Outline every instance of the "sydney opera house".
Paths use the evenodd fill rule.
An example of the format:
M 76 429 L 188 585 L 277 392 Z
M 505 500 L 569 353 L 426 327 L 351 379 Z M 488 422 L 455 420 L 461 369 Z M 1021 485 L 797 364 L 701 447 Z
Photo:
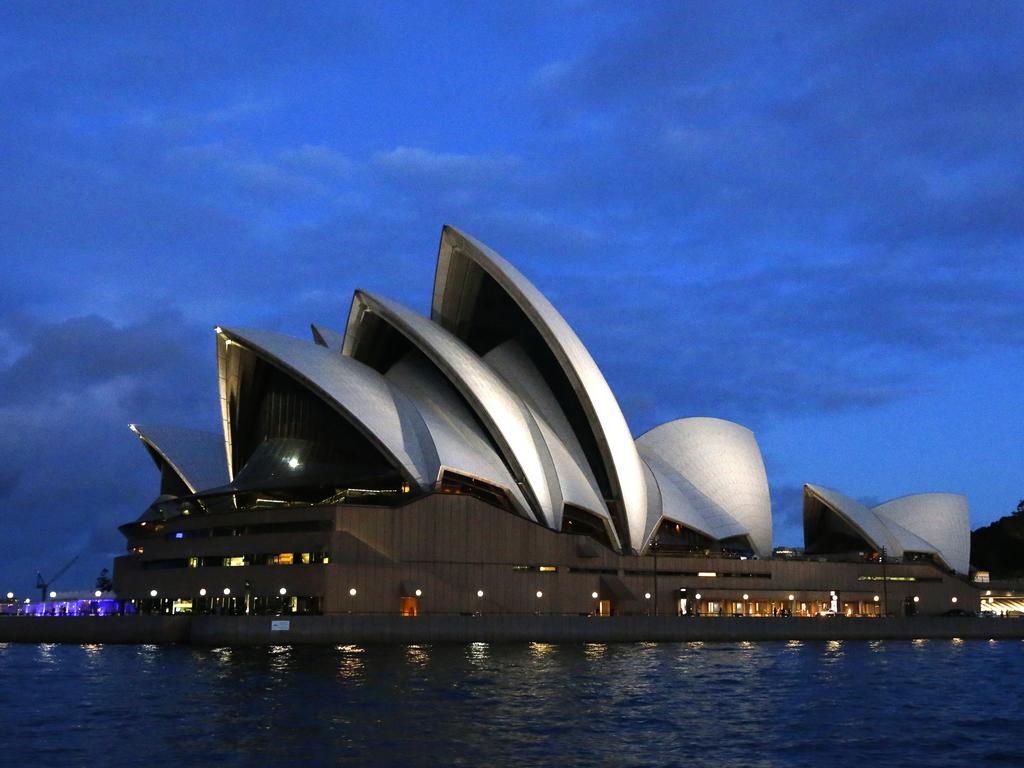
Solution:
M 969 582 L 969 523 L 966 499 L 947 493 L 904 497 L 872 508 L 833 490 L 805 486 L 803 551 L 773 552 L 771 503 L 764 464 L 754 433 L 739 424 L 706 417 L 672 420 L 634 438 L 612 391 L 586 348 L 552 304 L 505 259 L 457 229 L 443 228 L 429 318 L 384 297 L 356 291 L 343 332 L 314 324 L 311 341 L 245 328 L 216 327 L 222 435 L 169 427 L 131 426 L 160 471 L 160 494 L 138 519 L 121 526 L 129 552 L 115 561 L 115 590 L 142 610 L 159 612 L 473 614 L 856 615 L 940 613 L 957 604 L 976 607 L 977 597 Z

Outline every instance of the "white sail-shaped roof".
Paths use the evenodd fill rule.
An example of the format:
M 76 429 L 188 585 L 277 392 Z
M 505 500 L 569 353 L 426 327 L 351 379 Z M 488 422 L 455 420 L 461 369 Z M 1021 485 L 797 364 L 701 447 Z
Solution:
M 460 338 L 467 338 L 472 329 L 474 308 L 485 274 L 510 299 L 542 339 L 546 349 L 552 355 L 565 382 L 564 393 L 582 413 L 585 427 L 576 427 L 580 442 L 593 446 L 599 466 L 591 467 L 592 473 L 606 478 L 612 503 L 611 508 L 622 541 L 637 552 L 644 537 L 648 513 L 644 470 L 628 426 L 615 397 L 593 359 L 573 330 L 543 294 L 514 267 L 485 245 L 449 226 L 445 226 L 442 231 L 432 304 L 431 318 Z
M 888 556 L 903 557 L 903 548 L 899 540 L 892 531 L 878 515 L 864 504 L 849 497 L 836 490 L 817 485 L 805 484 L 804 489 L 805 498 L 804 511 L 805 541 L 809 536 L 808 497 L 817 498 L 861 535 L 865 541 L 881 551 L 884 547 Z M 804 541 L 808 546 L 812 542 Z
M 646 453 L 642 451 L 642 457 L 658 486 L 660 502 L 660 518 L 675 522 L 715 540 L 723 540 L 729 538 L 749 536 L 749 531 L 739 523 L 724 509 L 704 494 L 657 453 Z M 648 529 L 647 540 L 653 535 L 654 529 Z M 652 508 L 657 500 L 648 500 Z
M 334 330 L 318 324 L 310 324 L 311 332 L 315 343 L 321 346 L 326 347 L 336 352 L 340 353 L 343 346 L 344 338 L 343 334 Z
M 606 506 L 594 484 L 593 478 L 576 459 L 553 430 L 540 415 L 531 408 L 530 412 L 539 429 L 553 463 L 558 480 L 563 503 L 576 506 L 612 522 Z M 562 517 L 560 513 L 555 519 L 553 527 L 560 529 L 562 525 Z M 616 547 L 620 546 L 616 534 L 611 537 Z
M 497 346 L 483 356 L 483 360 L 502 376 L 506 383 L 527 405 L 543 434 L 556 468 L 564 502 L 584 509 L 614 524 L 594 475 L 576 436 L 556 400 L 526 352 L 512 339 Z M 611 537 L 618 549 L 618 535 L 615 531 Z
M 422 417 L 410 400 L 370 367 L 320 345 L 269 331 L 221 328 L 219 332 L 218 360 L 221 382 L 221 401 L 229 461 L 231 456 L 230 442 L 233 434 L 229 404 L 230 395 L 238 388 L 238 371 L 229 358 L 234 345 L 251 351 L 269 363 L 285 371 L 338 412 L 386 456 L 406 479 L 420 488 L 432 488 L 438 473 L 437 453 Z M 232 476 L 239 468 L 232 468 Z
M 655 534 L 665 518 L 662 513 L 663 505 L 663 497 L 661 492 L 659 480 L 646 460 L 642 458 L 646 494 L 648 507 L 644 530 L 644 536 L 640 547 L 641 551 L 647 551 L 651 544 Z
M 868 543 L 880 550 L 884 547 L 888 556 L 901 557 L 907 552 L 932 554 L 952 570 L 967 574 L 970 566 L 970 524 L 968 501 L 963 495 L 944 493 L 927 493 L 910 495 L 891 500 L 871 508 L 837 491 L 808 483 L 805 488 L 804 517 L 805 537 L 808 546 L 813 546 L 813 508 L 808 499 L 816 499 L 854 527 Z
M 898 523 L 881 515 L 878 515 L 886 527 L 896 539 L 904 553 L 914 552 L 938 554 L 937 547 Z
M 487 482 L 505 489 L 513 506 L 524 517 L 533 517 L 525 498 L 486 434 L 458 394 L 430 362 L 413 351 L 396 362 L 385 374 L 386 379 L 400 389 L 415 405 L 421 414 L 430 433 L 437 451 L 440 471 L 449 469 Z
M 662 516 L 717 539 L 746 536 L 756 554 L 767 557 L 772 551 L 772 527 L 770 495 L 763 460 L 754 435 L 750 430 L 735 423 L 713 418 L 696 417 L 672 421 L 655 427 L 637 439 L 637 448 L 656 476 L 662 496 Z
M 873 511 L 892 527 L 898 526 L 916 538 L 921 543 L 916 543 L 908 539 L 902 543 L 904 550 L 930 552 L 936 555 L 953 570 L 966 574 L 970 567 L 970 520 L 968 500 L 965 496 L 949 493 L 924 493 L 900 497 L 876 506 Z M 918 549 L 925 544 L 930 549 Z
M 192 493 L 220 486 L 228 481 L 223 435 L 211 432 L 176 427 L 158 426 L 147 426 L 131 424 L 130 428 L 142 441 L 158 461 L 166 464 Z
M 345 337 L 344 354 L 351 355 L 358 348 L 367 313 L 376 316 L 411 342 L 456 388 L 486 428 L 528 501 L 537 521 L 556 529 L 562 516 L 563 502 L 556 468 L 540 429 L 527 406 L 509 389 L 500 376 L 466 345 L 435 323 L 398 303 L 357 291 L 354 295 Z

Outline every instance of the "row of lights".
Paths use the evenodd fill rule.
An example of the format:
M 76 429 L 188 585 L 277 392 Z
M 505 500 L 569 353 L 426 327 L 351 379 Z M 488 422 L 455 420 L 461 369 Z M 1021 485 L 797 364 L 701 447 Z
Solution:
M 349 589 L 349 595 L 354 597 L 358 594 L 358 590 L 354 587 Z M 535 596 L 539 599 L 543 598 L 543 590 L 537 590 Z M 644 592 L 644 598 L 648 600 L 652 599 L 652 594 L 649 592 Z M 421 589 L 416 589 L 414 595 L 419 598 L 423 594 Z M 590 594 L 593 599 L 599 599 L 599 593 L 595 591 Z M 484 590 L 477 590 L 477 597 L 481 598 L 484 597 Z M 702 595 L 698 593 L 694 595 L 696 600 L 702 599 Z M 743 600 L 749 600 L 749 594 L 743 593 Z M 795 595 L 791 594 L 787 597 L 791 601 L 795 599 Z M 879 597 L 876 595 L 873 600 L 878 601 Z M 918 599 L 915 596 L 915 601 Z M 954 597 L 954 602 L 957 600 Z
M 349 597 L 354 597 L 360 592 L 352 586 L 348 591 Z M 283 597 L 288 594 L 288 590 L 283 587 L 277 592 Z M 206 597 L 206 588 L 204 587 L 199 591 L 200 597 Z M 650 592 L 643 592 L 644 600 L 650 600 L 651 596 Z M 229 587 L 224 587 L 224 596 L 230 595 L 231 591 Z M 423 597 L 423 590 L 419 589 L 415 593 L 417 597 Z M 538 589 L 537 594 L 538 599 L 544 597 L 544 592 Z M 917 595 L 913 595 L 913 602 L 921 602 L 921 598 Z M 157 590 L 150 590 L 150 597 L 157 597 Z M 476 597 L 483 597 L 483 590 L 476 590 Z M 600 596 L 595 592 L 591 592 L 590 596 L 596 600 Z M 8 601 L 14 597 L 14 593 L 8 591 L 7 596 Z M 744 592 L 743 595 L 743 600 L 750 600 L 751 596 Z M 692 597 L 696 600 L 700 600 L 700 594 L 699 592 Z M 796 595 L 791 595 L 787 597 L 792 601 L 797 599 Z M 873 599 L 875 603 L 879 601 L 879 597 L 877 594 Z M 51 592 L 49 597 L 56 597 L 56 592 Z M 96 590 L 96 597 L 101 596 L 99 590 Z M 951 601 L 956 602 L 956 598 L 954 596 Z
M 355 597 L 358 593 L 357 588 L 353 587 L 349 589 L 349 596 Z M 151 589 L 150 598 L 155 598 L 159 595 L 157 589 Z M 288 592 L 284 586 L 278 590 L 280 596 L 285 596 Z M 207 588 L 200 588 L 199 595 L 203 597 L 207 596 Z M 230 596 L 231 588 L 225 587 L 222 593 L 226 596 Z M 415 589 L 415 597 L 421 597 L 423 593 L 421 589 Z M 477 590 L 477 598 L 484 598 L 484 590 Z M 7 592 L 7 600 L 13 600 L 15 596 L 13 592 Z M 539 599 L 543 597 L 543 592 L 539 589 L 535 595 Z M 697 600 L 703 599 L 701 593 L 696 593 L 693 597 Z M 788 601 L 795 601 L 795 594 L 788 594 Z M 95 597 L 100 598 L 103 593 L 99 590 L 95 590 Z M 598 599 L 599 593 L 595 591 L 590 595 L 594 599 Z M 49 593 L 50 598 L 56 598 L 57 594 L 54 590 Z M 645 592 L 644 597 L 649 600 L 653 595 L 649 592 Z M 745 593 L 741 596 L 744 601 L 749 600 L 749 594 Z M 958 598 L 954 596 L 950 599 L 953 604 L 958 603 Z M 873 595 L 873 602 L 879 602 L 879 595 Z M 918 603 L 920 600 L 919 596 L 913 596 L 913 602 Z M 30 602 L 30 598 L 26 598 L 25 603 Z
M 201 598 L 207 596 L 208 592 L 206 588 L 200 588 L 198 593 Z M 223 596 L 231 596 L 231 589 L 226 586 L 223 590 Z M 278 591 L 279 595 L 284 596 L 288 593 L 286 587 L 281 587 Z M 158 590 L 152 589 L 149 594 L 151 598 L 155 598 L 159 595 Z M 354 595 L 354 589 L 349 593 Z M 99 591 L 95 595 L 100 596 Z
M 7 600 L 14 600 L 15 596 L 14 592 L 8 592 L 6 595 Z M 103 592 L 97 589 L 94 593 L 94 597 L 98 598 L 102 597 Z M 48 596 L 52 599 L 57 597 L 56 591 L 51 591 Z M 31 603 L 31 598 L 25 598 L 24 603 Z

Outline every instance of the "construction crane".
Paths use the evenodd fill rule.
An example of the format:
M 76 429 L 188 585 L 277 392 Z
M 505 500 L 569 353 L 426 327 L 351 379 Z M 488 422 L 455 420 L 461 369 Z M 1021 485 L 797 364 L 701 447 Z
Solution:
M 41 572 L 37 572 L 36 588 L 41 590 L 41 603 L 47 600 L 51 585 L 67 572 L 79 558 L 78 554 L 68 562 L 52 577 L 48 580 L 43 579 Z

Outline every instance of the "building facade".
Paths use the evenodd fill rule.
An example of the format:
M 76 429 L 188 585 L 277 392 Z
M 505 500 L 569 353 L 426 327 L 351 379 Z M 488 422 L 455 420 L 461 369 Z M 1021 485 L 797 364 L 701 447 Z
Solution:
M 610 388 L 581 341 L 547 299 L 507 261 L 469 236 L 443 228 L 430 318 L 387 299 L 356 291 L 344 333 L 313 325 L 311 342 L 261 330 L 216 328 L 223 435 L 166 427 L 132 426 L 160 470 L 160 495 L 138 519 L 121 526 L 130 552 L 115 562 L 115 590 L 142 610 L 247 613 L 502 613 L 783 615 L 911 613 L 976 602 L 973 589 L 953 571 L 967 569 L 952 526 L 968 522 L 926 501 L 864 511 L 823 492 L 809 494 L 804 523 L 820 551 L 807 560 L 773 559 L 771 506 L 764 464 L 754 434 L 740 425 L 706 416 L 669 421 L 634 439 Z M 927 531 L 932 508 L 944 511 L 927 561 L 903 557 Z M 884 518 L 886 531 L 908 547 L 886 549 L 864 527 Z

